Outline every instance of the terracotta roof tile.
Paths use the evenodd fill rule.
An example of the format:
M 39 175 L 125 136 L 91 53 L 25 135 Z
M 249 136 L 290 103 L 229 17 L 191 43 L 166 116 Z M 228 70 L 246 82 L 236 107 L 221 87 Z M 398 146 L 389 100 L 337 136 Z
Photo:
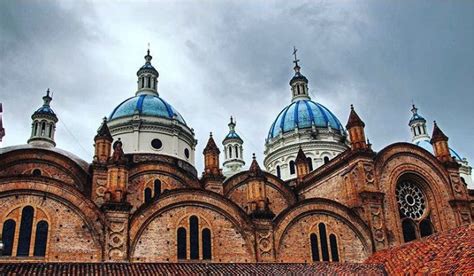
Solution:
M 419 273 L 438 273 L 445 274 L 462 273 L 474 275 L 474 224 L 471 224 L 453 229 L 449 231 L 435 234 L 417 241 L 410 242 L 398 247 L 377 252 L 368 259 L 365 263 L 380 264 L 384 264 L 385 268 L 389 274 L 393 274 L 408 273 L 412 274 Z
M 271 264 L 267 263 L 252 264 L 248 263 L 224 264 L 215 263 L 210 264 L 204 263 L 18 263 L 0 264 L 0 274 L 5 275 L 109 275 L 218 275 L 291 275 L 340 274 L 353 274 L 376 275 L 382 275 L 386 274 L 383 265 L 373 264 L 331 263 L 320 262 L 312 264 L 293 264 L 275 263 Z

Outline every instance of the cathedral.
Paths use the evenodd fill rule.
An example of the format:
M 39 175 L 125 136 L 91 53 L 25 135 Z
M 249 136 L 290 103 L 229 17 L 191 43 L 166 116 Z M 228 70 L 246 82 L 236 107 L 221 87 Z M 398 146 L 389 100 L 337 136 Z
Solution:
M 435 121 L 430 131 L 426 120 L 414 105 L 407 117 L 407 133 L 411 133 L 411 141 L 391 144 L 375 152 L 365 135 L 365 123 L 352 105 L 344 125 L 337 116 L 322 104 L 311 99 L 309 81 L 304 75 L 294 51 L 294 75 L 289 82 L 290 100 L 271 123 L 267 136 L 258 138 L 265 146 L 263 163 L 259 164 L 253 154 L 253 160 L 244 160 L 244 141 L 239 134 L 237 122 L 231 117 L 228 126 L 228 134 L 220 141 L 211 133 L 203 152 L 196 152 L 195 130 L 185 121 L 186 112 L 181 113 L 163 98 L 158 88 L 159 73 L 153 64 L 149 49 L 144 64 L 137 72 L 137 90 L 114 108 L 110 108 L 110 115 L 97 124 L 97 134 L 92 139 L 95 150 L 93 160 L 84 160 L 65 150 L 56 147 L 55 127 L 61 118 L 53 111 L 53 99 L 49 90 L 43 98 L 43 104 L 32 114 L 31 134 L 26 144 L 0 148 L 0 193 L 1 263 L 31 262 L 50 263 L 121 263 L 210 264 L 273 264 L 364 263 L 375 254 L 425 240 L 431 236 L 468 226 L 471 242 L 474 211 L 471 170 L 467 159 L 448 142 L 448 136 Z M 204 158 L 204 171 L 198 172 L 195 166 L 196 158 Z

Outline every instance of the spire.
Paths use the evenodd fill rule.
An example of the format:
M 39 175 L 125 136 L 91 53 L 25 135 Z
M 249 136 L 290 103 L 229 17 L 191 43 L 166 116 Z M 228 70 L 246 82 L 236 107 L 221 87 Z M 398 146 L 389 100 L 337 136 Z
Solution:
M 346 125 L 346 129 L 348 129 L 357 126 L 361 127 L 365 127 L 365 124 L 360 118 L 354 109 L 353 105 L 351 103 L 351 109 L 348 122 Z
M 149 47 L 148 45 L 147 53 L 144 57 L 145 63 L 137 72 L 138 79 L 137 84 L 138 82 L 138 89 L 135 95 L 147 94 L 158 95 L 157 89 L 159 73 L 153 66 L 151 63 L 152 58 Z
M 298 51 L 295 46 L 293 49 L 293 54 L 294 58 L 293 63 L 295 64 L 294 68 L 295 74 L 292 79 L 291 78 L 289 85 L 290 83 L 292 94 L 292 101 L 305 100 L 310 100 L 308 89 L 308 79 L 300 73 L 301 69 L 301 68 L 298 64 L 300 60 L 297 57 L 297 51 Z
M 210 132 L 210 136 L 207 143 L 206 147 L 205 147 L 203 152 L 204 154 L 211 153 L 215 153 L 219 154 L 220 152 L 220 151 L 215 142 L 213 138 L 212 132 Z
M 108 140 L 113 141 L 113 139 L 109 129 L 107 125 L 107 117 L 104 117 L 101 125 L 97 131 L 97 136 L 96 134 L 95 139 L 102 138 L 104 138 Z
M 296 157 L 295 162 L 296 164 L 304 162 L 305 164 L 307 161 L 306 156 L 303 151 L 301 147 L 300 147 Z
M 438 126 L 435 120 L 434 123 L 433 132 L 432 136 L 431 141 L 430 141 L 433 147 L 435 157 L 440 161 L 442 162 L 446 162 L 450 163 L 454 161 L 453 157 L 451 155 L 450 149 L 448 143 L 449 138 L 448 138 Z
M 264 175 L 263 172 L 260 167 L 256 159 L 255 153 L 253 153 L 252 156 L 252 162 L 250 166 L 249 170 L 252 176 L 262 176 Z
M 347 129 L 349 133 L 349 137 L 351 144 L 351 149 L 354 150 L 358 150 L 362 149 L 364 150 L 369 149 L 366 141 L 364 128 L 365 124 L 358 115 L 354 109 L 353 105 L 351 103 L 351 109 L 349 117 L 348 122 L 346 125 L 346 129 Z
M 49 88 L 47 88 L 46 95 L 42 97 L 43 101 L 43 105 L 33 113 L 31 117 L 33 121 L 32 125 L 32 129 L 31 136 L 27 143 L 31 144 L 45 146 L 55 146 L 54 136 L 56 125 L 58 119 L 56 115 L 50 106 L 52 99 Z
M 434 143 L 440 141 L 448 141 L 449 139 L 438 126 L 435 120 L 434 122 L 434 126 L 431 141 L 431 143 Z

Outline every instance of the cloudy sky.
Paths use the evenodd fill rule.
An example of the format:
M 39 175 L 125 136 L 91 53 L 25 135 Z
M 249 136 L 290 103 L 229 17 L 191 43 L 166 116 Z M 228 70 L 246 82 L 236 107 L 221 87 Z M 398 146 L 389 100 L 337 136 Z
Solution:
M 298 48 L 303 74 L 308 77 L 312 99 L 328 107 L 346 125 L 351 102 L 366 123 L 366 132 L 377 151 L 391 143 L 410 140 L 408 123 L 412 101 L 419 107 L 420 112 L 429 122 L 430 133 L 434 119 L 450 138 L 450 145 L 474 164 L 474 1 L 137 1 L 100 1 L 95 2 L 65 1 L 16 1 L 0 0 L 0 100 L 3 104 L 6 133 L 3 146 L 22 144 L 29 138 L 32 112 L 42 104 L 41 98 L 49 87 L 54 94 L 52 105 L 60 119 L 56 135 L 57 145 L 90 161 L 93 154 L 93 138 L 102 118 L 109 115 L 113 108 L 136 91 L 136 71 L 144 62 L 143 57 L 150 42 L 153 62 L 160 73 L 159 84 L 160 95 L 175 107 L 195 130 L 199 141 L 196 155 L 198 172 L 202 170 L 201 154 L 211 130 L 219 141 L 226 135 L 229 115 L 237 117 L 237 129 L 245 141 L 245 157 L 248 162 L 253 151 L 262 161 L 265 137 L 271 124 L 281 109 L 291 101 L 288 82 L 292 75 L 291 51 L 294 45 Z

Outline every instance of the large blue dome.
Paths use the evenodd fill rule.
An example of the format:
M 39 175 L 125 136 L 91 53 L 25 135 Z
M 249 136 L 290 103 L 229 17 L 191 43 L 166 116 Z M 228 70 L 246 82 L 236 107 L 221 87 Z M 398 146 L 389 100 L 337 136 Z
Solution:
M 268 134 L 268 140 L 278 136 L 282 132 L 284 133 L 292 131 L 295 129 L 311 128 L 313 124 L 317 127 L 324 128 L 330 127 L 333 129 L 340 131 L 344 131 L 343 126 L 334 114 L 321 104 L 306 99 L 302 99 L 292 103 L 281 111 L 272 125 Z
M 182 116 L 169 104 L 157 95 L 141 94 L 130 98 L 124 101 L 115 108 L 109 117 L 109 120 L 113 120 L 122 117 L 133 116 L 137 111 L 139 115 L 146 116 L 153 116 L 167 118 L 172 119 L 175 117 L 180 122 L 186 125 L 186 123 Z

